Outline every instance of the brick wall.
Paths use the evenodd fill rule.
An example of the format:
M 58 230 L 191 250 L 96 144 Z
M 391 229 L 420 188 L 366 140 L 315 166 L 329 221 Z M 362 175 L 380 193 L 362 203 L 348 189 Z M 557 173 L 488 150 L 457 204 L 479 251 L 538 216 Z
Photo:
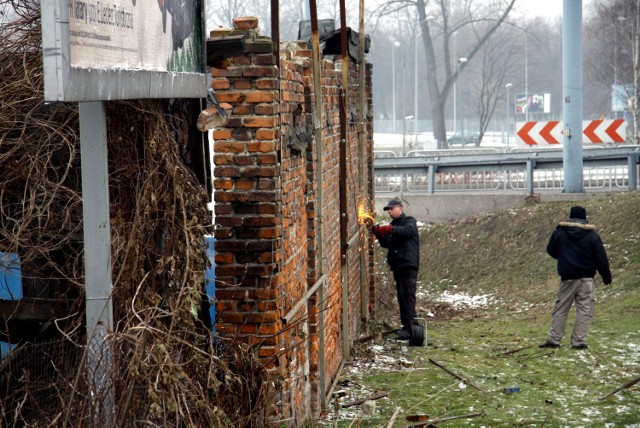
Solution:
M 233 33 L 246 35 L 244 55 L 234 58 L 226 69 L 212 69 L 213 85 L 218 100 L 232 105 L 232 115 L 225 127 L 214 129 L 216 243 L 217 329 L 223 336 L 253 345 L 260 361 L 282 380 L 280 395 L 274 404 L 274 420 L 289 420 L 287 424 L 294 425 L 317 413 L 323 396 L 337 375 L 343 360 L 345 333 L 349 343 L 358 335 L 373 286 L 372 239 L 358 223 L 357 210 L 362 201 L 371 201 L 372 123 L 358 124 L 358 64 L 350 63 L 347 115 L 347 162 L 341 165 L 340 150 L 340 95 L 342 88 L 340 62 L 328 57 L 322 60 L 322 117 L 317 131 L 314 122 L 314 94 L 311 53 L 305 42 L 282 44 L 278 69 L 271 42 L 251 28 Z M 341 197 L 346 199 L 347 237 L 340 237 Z M 314 132 L 321 133 L 322 161 L 318 162 Z M 359 159 L 359 130 L 364 132 L 365 158 Z M 367 75 L 367 106 L 371 109 L 371 75 L 369 67 Z M 317 176 L 321 164 L 322 199 L 318 199 Z M 366 190 L 359 188 L 359 170 L 365 174 Z M 343 260 L 341 256 L 341 239 L 350 243 Z M 308 293 L 319 282 L 324 287 L 313 293 Z M 341 192 L 340 179 L 346 180 L 346 192 Z

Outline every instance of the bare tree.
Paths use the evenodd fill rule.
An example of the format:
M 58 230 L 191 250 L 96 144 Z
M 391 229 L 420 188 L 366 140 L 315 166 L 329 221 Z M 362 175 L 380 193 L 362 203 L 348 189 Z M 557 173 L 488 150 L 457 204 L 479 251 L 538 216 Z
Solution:
M 405 8 L 415 8 L 420 29 L 420 35 L 426 56 L 427 86 L 431 107 L 434 136 L 438 144 L 438 148 L 447 148 L 445 116 L 445 108 L 454 83 L 480 51 L 482 47 L 502 24 L 514 6 L 515 0 L 495 0 L 478 6 L 479 2 L 471 0 L 461 0 L 454 2 L 450 0 L 393 0 L 387 2 L 376 11 L 378 15 L 383 16 Z M 461 41 L 454 54 L 452 47 L 457 39 Z M 465 58 L 465 62 L 458 62 L 458 58 Z M 438 51 L 443 53 L 438 56 Z M 457 57 L 452 59 L 452 54 Z
M 639 53 L 640 47 L 640 2 L 636 0 L 597 0 L 591 6 L 590 18 L 585 25 L 585 37 L 589 43 L 585 44 L 588 48 L 585 54 L 585 74 L 591 81 L 593 85 L 600 89 L 599 105 L 603 116 L 611 112 L 612 116 L 619 117 L 620 109 L 629 111 L 632 117 L 633 125 L 633 136 L 629 139 L 637 144 L 639 140 L 638 129 L 640 117 L 640 111 L 637 103 L 639 91 L 640 69 Z
M 511 36 L 513 30 L 508 27 L 504 27 L 497 32 L 496 36 L 483 46 L 480 52 L 480 65 L 473 68 L 477 75 L 472 81 L 473 95 L 473 101 L 479 121 L 478 134 L 479 141 L 481 141 L 495 114 L 502 102 L 506 102 L 507 109 L 512 108 L 509 100 L 506 99 L 505 86 L 508 83 L 513 86 L 508 77 L 514 75 L 517 68 L 516 60 L 519 59 L 518 53 L 520 49 Z M 507 113 L 505 112 L 504 119 L 506 124 Z

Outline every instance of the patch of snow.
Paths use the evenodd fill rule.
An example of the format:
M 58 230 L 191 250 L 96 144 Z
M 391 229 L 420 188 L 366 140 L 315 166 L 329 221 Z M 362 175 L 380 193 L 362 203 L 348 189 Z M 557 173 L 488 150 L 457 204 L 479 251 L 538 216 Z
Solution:
M 492 300 L 491 294 L 482 295 L 476 296 L 471 296 L 465 293 L 450 293 L 446 291 L 436 298 L 436 301 L 438 301 L 446 303 L 450 303 L 454 308 L 469 307 L 473 308 L 477 308 L 489 305 Z

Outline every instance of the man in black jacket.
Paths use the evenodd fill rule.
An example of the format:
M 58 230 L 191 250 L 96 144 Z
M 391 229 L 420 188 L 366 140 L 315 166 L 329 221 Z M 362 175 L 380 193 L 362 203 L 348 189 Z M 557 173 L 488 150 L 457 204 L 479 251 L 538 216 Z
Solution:
M 601 276 L 604 284 L 609 285 L 612 281 L 607 255 L 601 239 L 593 225 L 588 224 L 585 207 L 575 206 L 570 209 L 570 218 L 568 222 L 560 222 L 551 237 L 546 250 L 550 256 L 557 260 L 557 269 L 561 279 L 556 301 L 552 314 L 552 323 L 547 335 L 547 341 L 539 347 L 544 348 L 559 348 L 564 334 L 568 314 L 574 300 L 576 305 L 576 320 L 570 340 L 573 349 L 584 349 L 588 347 L 585 341 L 589 330 L 595 307 L 595 283 L 594 279 L 597 271 Z
M 393 274 L 397 290 L 397 297 L 400 309 L 401 322 L 403 327 L 397 331 L 399 339 L 406 340 L 410 338 L 412 326 L 417 324 L 416 317 L 416 288 L 419 263 L 419 238 L 416 220 L 412 217 L 404 214 L 402 202 L 398 199 L 392 199 L 384 208 L 392 218 L 391 225 L 373 225 L 372 231 L 382 247 L 388 249 L 387 262 Z

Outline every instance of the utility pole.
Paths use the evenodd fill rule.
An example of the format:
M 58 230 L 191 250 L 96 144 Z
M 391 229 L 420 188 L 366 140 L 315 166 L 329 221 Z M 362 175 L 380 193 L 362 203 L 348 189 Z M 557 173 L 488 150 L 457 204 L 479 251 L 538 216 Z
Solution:
M 564 125 L 563 134 L 563 170 L 564 176 L 563 193 L 580 193 L 584 192 L 583 173 L 582 122 L 583 106 L 582 98 L 583 86 L 582 61 L 583 57 L 582 42 L 582 0 L 563 0 L 563 38 L 562 42 L 563 50 L 563 121 Z

